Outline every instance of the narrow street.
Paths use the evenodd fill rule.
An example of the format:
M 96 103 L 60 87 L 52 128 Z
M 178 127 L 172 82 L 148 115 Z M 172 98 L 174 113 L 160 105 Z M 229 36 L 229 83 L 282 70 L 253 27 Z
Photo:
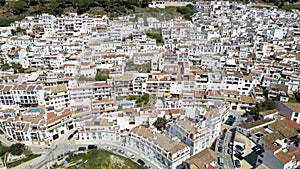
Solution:
M 224 142 L 222 145 L 223 148 L 222 153 L 218 153 L 219 157 L 223 157 L 224 161 L 224 163 L 223 168 L 228 169 L 234 169 L 235 167 L 233 161 L 233 155 L 234 153 L 232 148 L 232 154 L 230 154 L 228 153 L 229 145 L 230 143 L 233 147 L 233 142 L 234 138 L 232 130 L 236 128 L 237 125 L 244 121 L 244 120 L 241 116 L 241 112 L 233 111 L 229 114 L 234 114 L 236 118 L 235 121 L 232 126 L 226 125 L 227 124 L 222 124 L 222 129 L 226 129 L 227 131 L 225 135 Z
M 234 167 L 233 163 L 232 156 L 231 154 L 228 154 L 229 145 L 231 141 L 232 133 L 231 131 L 227 131 L 226 135 L 225 136 L 223 147 L 223 152 L 222 152 L 224 159 L 224 168 L 227 169 L 233 169 Z

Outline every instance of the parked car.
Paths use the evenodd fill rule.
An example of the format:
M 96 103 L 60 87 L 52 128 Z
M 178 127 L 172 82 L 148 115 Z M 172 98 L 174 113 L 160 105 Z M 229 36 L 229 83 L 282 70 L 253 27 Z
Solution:
M 244 152 L 243 151 L 239 149 L 235 149 L 236 153 L 241 154 L 241 156 Z
M 224 140 L 225 136 L 223 133 L 220 137 L 220 140 Z
M 234 160 L 234 164 L 236 168 L 240 168 L 241 166 L 241 164 L 239 160 Z
M 110 148 L 111 147 L 107 146 L 102 147 L 106 150 L 110 150 Z
M 141 166 L 145 166 L 145 162 L 143 160 L 139 159 L 137 161 Z
M 126 153 L 122 150 L 119 150 L 117 151 L 121 154 L 122 154 Z
M 225 128 L 224 127 L 223 132 L 224 137 L 227 132 L 227 128 Z
M 231 119 L 236 119 L 236 117 L 232 115 L 229 115 L 228 118 Z
M 227 152 L 229 152 L 227 153 L 231 155 L 233 152 L 231 148 L 229 148 Z
M 72 134 L 68 136 L 68 140 L 71 140 L 73 138 L 73 134 Z
M 239 159 L 240 160 L 242 160 L 243 159 L 242 154 L 238 153 L 235 153 L 235 157 Z
M 8 141 L 13 142 L 13 138 L 9 137 L 7 139 Z
M 235 145 L 235 148 L 240 150 L 243 151 L 245 149 L 243 147 L 239 145 Z
M 222 145 L 223 145 L 224 141 L 223 140 L 219 140 L 219 144 Z
M 88 149 L 90 150 L 93 149 L 97 149 L 97 146 L 95 145 L 88 145 Z
M 228 126 L 232 126 L 235 121 L 236 120 L 232 118 L 228 118 L 230 119 L 226 120 L 225 124 L 230 125 Z
M 228 147 L 232 148 L 233 144 L 233 142 L 229 142 L 228 145 Z
M 258 150 L 260 148 L 257 146 L 255 146 L 251 149 L 254 151 Z
M 64 153 L 65 156 L 72 153 L 70 152 L 72 151 L 68 151 Z
M 86 147 L 80 147 L 79 146 L 78 151 L 85 151 L 86 149 Z
M 220 166 L 223 166 L 224 164 L 224 158 L 222 157 L 218 157 L 218 162 Z
M 221 153 L 223 149 L 223 147 L 218 147 L 218 152 L 220 152 Z

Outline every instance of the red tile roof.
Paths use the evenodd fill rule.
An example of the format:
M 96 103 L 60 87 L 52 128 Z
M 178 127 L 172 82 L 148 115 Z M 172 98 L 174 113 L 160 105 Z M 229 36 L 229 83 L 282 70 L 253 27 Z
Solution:
M 96 82 L 95 81 L 94 86 L 98 87 L 102 86 L 106 86 L 107 85 L 106 81 L 102 81 L 100 82 Z
M 300 124 L 297 123 L 291 120 L 287 119 L 286 119 L 281 120 L 288 126 L 292 128 L 296 129 L 300 128 Z
M 47 113 L 47 124 L 50 125 L 52 123 L 62 119 L 63 118 L 69 116 L 67 115 L 71 115 L 71 111 L 65 110 L 64 111 L 62 114 L 63 115 L 58 116 L 53 112 L 51 112 Z
M 181 109 L 169 109 L 170 113 L 175 114 L 182 114 L 182 113 Z
M 182 110 L 181 109 L 177 109 L 173 108 L 175 109 L 159 109 L 158 108 L 157 113 L 160 114 L 163 112 L 167 115 L 170 115 L 172 112 L 173 115 L 178 114 L 182 114 Z
M 161 81 L 168 81 L 168 77 L 164 77 L 159 80 Z
M 274 152 L 280 148 L 280 147 L 273 144 L 269 144 L 269 145 L 265 147 L 265 149 L 270 151 Z
M 285 164 L 291 161 L 292 159 L 292 157 L 286 153 L 282 151 L 280 151 L 274 155 L 276 156 L 276 157 Z

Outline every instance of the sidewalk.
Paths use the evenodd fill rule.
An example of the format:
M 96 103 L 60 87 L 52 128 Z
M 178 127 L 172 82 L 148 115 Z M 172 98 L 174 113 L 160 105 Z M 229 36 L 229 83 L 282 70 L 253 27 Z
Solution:
M 35 166 L 37 165 L 46 158 L 47 158 L 47 154 L 42 154 L 42 155 L 29 161 L 28 161 L 17 166 L 12 168 L 13 169 L 21 169 L 19 168 L 26 169 L 31 169 L 33 165 L 34 166 Z

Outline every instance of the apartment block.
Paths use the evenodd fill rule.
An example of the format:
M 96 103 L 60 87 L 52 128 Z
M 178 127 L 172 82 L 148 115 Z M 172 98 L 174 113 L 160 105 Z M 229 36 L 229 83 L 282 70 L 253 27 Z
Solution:
M 143 126 L 138 126 L 133 128 L 128 136 L 126 140 L 126 145 L 135 149 L 140 152 L 148 158 L 160 165 L 163 168 L 167 168 L 174 169 L 190 157 L 190 148 L 184 143 L 177 138 L 171 138 L 164 134 L 158 132 L 152 131 L 150 129 Z

